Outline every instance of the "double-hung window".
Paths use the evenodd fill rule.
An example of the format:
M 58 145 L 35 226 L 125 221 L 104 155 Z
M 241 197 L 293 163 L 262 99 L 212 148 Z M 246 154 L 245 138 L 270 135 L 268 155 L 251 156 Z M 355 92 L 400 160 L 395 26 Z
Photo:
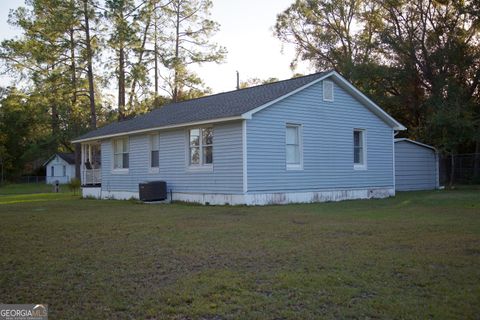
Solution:
M 129 139 L 127 138 L 122 138 L 118 139 L 115 139 L 113 142 L 114 152 L 113 167 L 114 170 L 125 170 L 129 168 Z
M 159 135 L 157 134 L 153 134 L 149 136 L 150 150 L 150 170 L 153 171 L 158 171 L 159 167 Z
M 353 151 L 354 165 L 354 169 L 366 169 L 366 151 L 365 134 L 365 130 L 358 129 L 354 129 L 353 134 Z
M 189 130 L 189 166 L 211 166 L 213 163 L 213 128 L 209 127 L 204 128 L 195 128 Z
M 286 124 L 286 164 L 287 170 L 297 170 L 302 169 L 302 151 L 301 126 L 296 124 Z

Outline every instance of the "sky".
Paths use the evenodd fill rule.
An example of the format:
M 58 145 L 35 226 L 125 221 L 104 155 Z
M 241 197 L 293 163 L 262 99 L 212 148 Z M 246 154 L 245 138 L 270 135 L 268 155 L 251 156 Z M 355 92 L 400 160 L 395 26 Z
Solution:
M 213 0 L 213 7 L 211 13 L 211 19 L 217 21 L 220 25 L 220 30 L 212 39 L 219 44 L 226 47 L 228 52 L 225 62 L 221 64 L 209 63 L 195 68 L 196 72 L 215 93 L 234 90 L 236 86 L 236 70 L 240 72 L 240 79 L 244 81 L 250 78 L 266 79 L 272 77 L 283 79 L 290 78 L 294 73 L 290 68 L 290 63 L 294 57 L 294 51 L 292 46 L 282 46 L 281 42 L 273 36 L 273 29 L 276 19 L 276 15 L 285 10 L 294 0 L 243 0 L 239 1 L 225 0 Z M 0 41 L 20 35 L 20 30 L 10 27 L 7 22 L 9 11 L 25 4 L 24 0 L 0 0 Z M 305 64 L 301 64 L 294 72 L 309 73 L 314 72 Z M 7 77 L 0 77 L 1 86 L 7 86 L 11 80 Z

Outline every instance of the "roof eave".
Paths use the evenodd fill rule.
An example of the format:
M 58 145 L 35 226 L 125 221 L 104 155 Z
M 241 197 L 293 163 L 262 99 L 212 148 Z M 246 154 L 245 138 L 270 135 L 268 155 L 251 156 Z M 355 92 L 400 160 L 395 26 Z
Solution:
M 56 155 L 56 153 L 54 154 L 47 159 L 43 164 L 42 166 L 46 166 L 52 159 L 53 161 L 53 159 Z
M 185 127 L 215 123 L 225 122 L 248 119 L 242 115 L 236 116 L 220 118 L 201 121 L 191 122 L 187 123 L 183 123 L 172 125 L 156 127 L 145 129 L 130 131 L 123 132 L 112 134 L 102 135 L 96 136 L 80 139 L 72 140 L 71 143 L 82 143 L 101 140 L 111 138 L 129 135 L 133 135 L 137 134 L 146 133 L 154 131 L 166 130 Z
M 438 150 L 434 147 L 430 145 L 425 144 L 411 139 L 405 138 L 398 138 L 394 140 L 395 143 L 400 142 L 407 142 L 421 146 L 427 148 L 434 150 L 436 152 L 438 152 Z

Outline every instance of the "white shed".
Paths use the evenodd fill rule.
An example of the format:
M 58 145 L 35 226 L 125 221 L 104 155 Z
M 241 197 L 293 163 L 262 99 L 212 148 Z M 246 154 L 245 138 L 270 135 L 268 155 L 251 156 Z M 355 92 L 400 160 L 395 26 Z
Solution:
M 439 188 L 439 174 L 438 155 L 436 149 L 433 147 L 419 142 L 404 138 L 395 139 L 395 182 L 397 191 L 426 190 L 431 190 Z
M 46 169 L 46 184 L 53 184 L 57 181 L 61 184 L 69 183 L 71 179 L 75 177 L 75 158 L 73 153 L 56 153 L 47 160 L 44 165 Z

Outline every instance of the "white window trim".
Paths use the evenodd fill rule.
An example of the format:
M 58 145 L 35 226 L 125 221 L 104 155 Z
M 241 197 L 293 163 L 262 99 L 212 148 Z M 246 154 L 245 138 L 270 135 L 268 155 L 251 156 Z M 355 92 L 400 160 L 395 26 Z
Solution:
M 114 174 L 128 174 L 129 172 L 129 168 L 119 168 L 115 168 L 114 160 L 115 156 L 115 141 L 121 139 L 127 139 L 128 150 L 129 158 L 129 166 L 130 168 L 130 139 L 127 135 L 126 137 L 121 137 L 112 139 L 111 142 L 111 152 L 112 156 L 111 161 L 111 173 Z
M 190 127 L 185 130 L 186 144 L 185 160 L 186 162 L 186 171 L 191 172 L 213 172 L 213 164 L 203 164 L 203 152 L 202 133 L 202 129 L 209 128 L 214 130 L 213 126 L 205 125 L 207 126 L 200 126 Z M 200 129 L 200 142 L 199 146 L 200 152 L 200 158 L 201 164 L 190 164 L 190 129 Z M 214 136 L 211 147 L 213 151 L 215 149 L 214 142 Z M 215 135 L 215 131 L 213 134 Z
M 354 128 L 352 133 L 356 131 L 362 132 L 361 136 L 362 138 L 362 144 L 363 148 L 362 149 L 363 163 L 361 164 L 355 164 L 354 162 L 353 166 L 354 170 L 362 171 L 363 170 L 367 170 L 367 130 L 363 128 Z M 352 139 L 352 144 L 354 148 L 354 142 Z M 353 136 L 352 134 L 352 138 L 353 140 Z
M 325 80 L 323 80 L 323 101 L 332 102 L 334 101 L 334 85 L 333 81 Z M 331 99 L 327 99 L 325 94 L 326 90 L 326 86 L 327 84 L 331 84 L 332 88 L 332 97 Z
M 286 122 L 285 125 L 285 156 L 286 170 L 289 171 L 299 171 L 303 170 L 303 125 L 298 123 L 290 122 Z M 286 161 L 286 156 L 287 136 L 286 132 L 288 126 L 297 127 L 298 127 L 299 141 L 300 164 L 288 164 Z
M 112 174 L 127 174 L 129 173 L 129 169 L 127 168 L 118 168 L 116 169 L 112 169 Z
M 152 147 L 152 137 L 157 136 L 158 140 L 158 155 L 160 158 L 160 145 L 159 147 L 160 141 L 160 134 L 158 133 L 148 134 L 148 142 L 149 146 L 148 161 L 149 165 L 148 170 L 149 173 L 159 173 L 160 159 L 158 159 L 158 167 L 152 167 L 151 154 L 153 150 Z

